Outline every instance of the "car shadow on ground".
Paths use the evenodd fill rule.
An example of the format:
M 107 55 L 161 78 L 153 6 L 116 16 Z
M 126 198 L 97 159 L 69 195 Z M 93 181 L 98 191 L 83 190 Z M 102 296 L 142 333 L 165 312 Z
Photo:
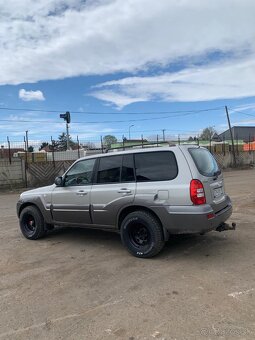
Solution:
M 233 260 L 232 247 L 238 242 L 230 236 L 232 232 L 210 232 L 204 235 L 191 234 L 179 235 L 172 235 L 166 243 L 164 249 L 153 259 L 160 259 L 182 258 L 196 259 L 201 256 L 219 258 L 224 254 L 225 260 L 232 252 L 231 259 Z M 46 242 L 59 243 L 69 243 L 85 248 L 92 245 L 96 247 L 106 247 L 115 254 L 126 251 L 121 242 L 120 235 L 115 232 L 93 229 L 74 227 L 57 227 L 53 230 L 49 231 L 45 239 Z

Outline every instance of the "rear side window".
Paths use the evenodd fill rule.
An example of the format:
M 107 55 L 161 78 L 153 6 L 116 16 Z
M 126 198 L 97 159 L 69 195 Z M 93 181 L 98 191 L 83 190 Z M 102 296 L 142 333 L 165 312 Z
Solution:
M 178 169 L 176 159 L 174 153 L 170 151 L 160 151 L 156 152 L 152 152 L 140 153 L 134 154 L 135 162 L 136 178 L 138 182 L 147 181 L 162 181 L 171 180 L 175 178 L 178 173 Z
M 220 170 L 216 161 L 212 155 L 207 149 L 199 148 L 190 148 L 189 151 L 194 161 L 199 172 L 203 175 L 207 177 L 211 177 L 220 172 Z
M 120 155 L 121 156 L 116 156 L 104 157 L 100 158 L 97 179 L 97 183 L 109 183 L 120 182 L 120 171 L 122 163 L 122 156 Z

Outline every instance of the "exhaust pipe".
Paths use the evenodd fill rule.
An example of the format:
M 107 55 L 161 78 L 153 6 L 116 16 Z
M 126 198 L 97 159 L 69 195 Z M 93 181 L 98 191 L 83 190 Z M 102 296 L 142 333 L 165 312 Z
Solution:
M 216 229 L 216 231 L 220 232 L 228 230 L 235 230 L 236 228 L 236 223 L 233 222 L 230 226 L 229 224 L 224 222 L 225 223 L 220 224 Z

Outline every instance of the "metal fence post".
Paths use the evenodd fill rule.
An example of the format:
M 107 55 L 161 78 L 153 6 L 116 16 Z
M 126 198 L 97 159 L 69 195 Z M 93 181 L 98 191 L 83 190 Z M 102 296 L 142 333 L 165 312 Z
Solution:
M 78 158 L 80 158 L 80 144 L 79 139 L 77 134 L 77 136 L 78 150 Z
M 12 162 L 11 155 L 10 144 L 9 137 L 7 136 L 8 150 L 9 163 L 11 164 Z
M 53 166 L 55 169 L 55 142 L 52 138 L 52 136 L 51 136 L 52 150 L 52 156 Z
M 24 135 L 24 143 L 25 149 L 24 147 L 25 151 L 25 168 L 24 166 L 25 170 L 25 185 L 26 189 L 28 187 L 27 172 L 27 148 L 26 139 Z
M 225 157 L 225 137 L 223 137 L 223 154 Z
M 104 153 L 103 146 L 103 140 L 102 136 L 100 136 L 101 144 L 101 152 Z

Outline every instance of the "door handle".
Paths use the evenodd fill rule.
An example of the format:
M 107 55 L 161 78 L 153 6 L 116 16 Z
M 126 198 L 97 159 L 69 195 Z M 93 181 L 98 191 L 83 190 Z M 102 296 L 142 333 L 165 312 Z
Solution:
M 118 193 L 129 193 L 127 194 L 131 193 L 131 190 L 127 188 L 120 188 L 122 189 L 118 190 Z
M 76 191 L 76 195 L 80 196 L 84 196 L 88 194 L 89 193 L 82 190 L 81 190 L 77 192 Z

